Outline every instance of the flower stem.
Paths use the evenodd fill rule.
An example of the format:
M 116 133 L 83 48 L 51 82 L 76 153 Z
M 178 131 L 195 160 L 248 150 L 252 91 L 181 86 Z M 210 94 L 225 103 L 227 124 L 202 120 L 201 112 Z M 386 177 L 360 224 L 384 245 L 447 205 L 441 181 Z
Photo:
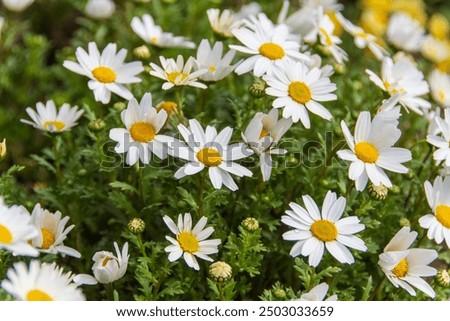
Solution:
M 60 160 L 59 149 L 59 145 L 58 136 L 56 135 L 51 135 L 52 141 L 55 167 L 55 172 L 56 178 L 58 185 L 62 180 L 61 171 Z
M 386 278 L 386 275 L 383 275 L 383 277 L 379 279 L 378 283 L 375 288 L 368 300 L 368 301 L 372 301 L 375 297 L 379 291 L 382 284 Z
M 204 213 L 203 200 L 204 188 L 205 178 L 205 174 L 202 170 L 202 172 L 199 176 L 199 202 L 198 217 L 200 218 L 202 217 Z
M 143 172 L 144 168 L 143 166 L 141 167 L 139 163 L 139 162 L 137 163 L 138 169 L 138 187 L 140 203 L 141 203 L 143 208 L 145 205 L 144 195 L 143 176 Z
M 218 283 L 219 299 L 221 301 L 226 301 L 224 296 L 222 284 L 221 282 Z
M 184 95 L 184 87 L 180 87 L 182 88 L 176 88 L 176 90 L 175 92 L 177 104 L 176 113 L 178 117 L 179 121 L 179 123 L 186 124 L 188 124 L 187 123 L 184 117 L 183 108 L 185 98 Z
M 137 238 L 138 247 L 141 252 L 143 257 L 146 258 L 147 258 L 146 252 L 145 249 L 141 236 L 141 234 L 137 234 L 136 238 Z

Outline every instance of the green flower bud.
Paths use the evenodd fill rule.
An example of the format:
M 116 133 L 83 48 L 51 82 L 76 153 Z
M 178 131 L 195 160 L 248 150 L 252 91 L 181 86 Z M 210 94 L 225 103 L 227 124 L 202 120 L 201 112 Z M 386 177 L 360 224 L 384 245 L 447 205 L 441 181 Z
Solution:
M 285 290 L 281 289 L 282 288 L 278 288 L 273 291 L 273 295 L 278 299 L 284 299 L 286 298 L 286 294 Z
M 149 49 L 146 45 L 142 45 L 142 46 L 137 47 L 133 50 L 133 54 L 138 58 L 143 59 L 147 59 L 151 57 L 151 54 Z
M 131 232 L 135 234 L 139 234 L 143 232 L 145 228 L 146 224 L 145 223 L 142 219 L 138 218 L 134 218 L 130 220 L 128 224 L 128 228 Z
M 0 144 L 0 159 L 1 161 L 4 157 L 5 159 L 6 153 L 7 155 L 6 139 L 4 138 L 2 142 Z
M 450 278 L 449 271 L 445 269 L 439 269 L 436 276 L 436 280 L 439 285 L 443 287 L 448 287 L 450 284 Z
M 122 102 L 116 102 L 113 106 L 114 109 L 118 111 L 122 111 L 123 110 L 127 107 L 126 103 Z
M 212 263 L 209 268 L 209 276 L 217 282 L 222 282 L 226 281 L 230 279 L 232 275 L 232 269 L 230 265 L 226 263 L 221 261 L 217 261 L 217 262 Z
M 262 79 L 258 78 L 254 81 L 254 83 L 250 85 L 248 89 L 251 95 L 256 98 L 260 98 L 264 96 L 265 94 L 266 83 L 262 80 Z
M 104 128 L 105 128 L 106 124 L 104 120 L 102 119 L 94 119 L 88 124 L 88 128 L 93 131 L 95 132 L 99 132 L 100 131 Z
M 242 225 L 247 231 L 251 232 L 256 231 L 259 227 L 259 222 L 255 218 L 249 217 L 245 219 L 244 219 L 242 223 Z
M 411 225 L 410 220 L 405 217 L 404 217 L 400 219 L 399 224 L 403 227 L 410 227 Z
M 388 189 L 385 185 L 381 184 L 377 186 L 372 183 L 371 182 L 368 188 L 369 195 L 375 200 L 376 200 L 380 201 L 385 199 L 387 197 L 388 193 Z

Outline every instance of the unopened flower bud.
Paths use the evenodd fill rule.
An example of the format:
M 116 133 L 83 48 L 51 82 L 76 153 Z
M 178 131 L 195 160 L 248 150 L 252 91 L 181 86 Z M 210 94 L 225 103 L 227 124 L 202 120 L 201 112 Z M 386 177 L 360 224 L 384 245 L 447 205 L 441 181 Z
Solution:
M 135 234 L 139 234 L 143 232 L 145 229 L 146 224 L 145 223 L 142 219 L 138 218 L 134 218 L 130 220 L 128 224 L 128 228 L 131 232 Z
M 247 231 L 251 232 L 256 231 L 259 227 L 259 223 L 257 219 L 251 217 L 247 217 L 249 218 L 244 219 L 242 223 L 242 225 Z
M 127 106 L 124 102 L 116 102 L 113 106 L 114 109 L 118 111 L 120 111 L 124 110 Z
M 448 287 L 450 284 L 450 278 L 449 271 L 445 269 L 441 269 L 437 271 L 436 279 L 438 284 L 443 287 Z
M 387 197 L 388 193 L 388 189 L 386 186 L 382 184 L 378 185 L 373 185 L 375 184 L 371 183 L 368 188 L 369 195 L 374 199 L 379 201 L 383 200 Z
M 282 288 L 278 288 L 273 291 L 274 296 L 278 299 L 284 299 L 286 298 L 286 294 L 285 290 L 281 289 Z
M 403 227 L 410 227 L 411 225 L 410 220 L 405 217 L 404 217 L 400 219 L 399 224 Z
M 255 80 L 253 84 L 250 85 L 248 89 L 251 95 L 256 98 L 260 98 L 264 96 L 265 95 L 265 91 L 266 83 L 261 79 L 259 78 Z
M 88 124 L 88 128 L 93 131 L 96 132 L 98 132 L 102 130 L 106 125 L 105 121 L 102 119 L 94 119 Z
M 230 265 L 224 262 L 220 261 L 211 264 L 209 268 L 209 273 L 210 277 L 214 279 L 217 282 L 222 282 L 226 281 L 230 279 L 232 275 L 232 269 Z
M 172 101 L 161 101 L 156 107 L 156 108 L 158 112 L 162 109 L 164 109 L 167 113 L 169 115 L 174 114 L 176 111 L 178 106 L 176 102 Z
M 143 46 L 136 47 L 133 51 L 134 55 L 138 58 L 143 59 L 147 59 L 151 57 L 151 54 L 149 48 L 145 45 L 141 45 Z
M 6 143 L 6 139 L 4 138 L 2 142 L 0 144 L 0 159 L 1 161 L 4 157 L 5 158 L 7 151 Z

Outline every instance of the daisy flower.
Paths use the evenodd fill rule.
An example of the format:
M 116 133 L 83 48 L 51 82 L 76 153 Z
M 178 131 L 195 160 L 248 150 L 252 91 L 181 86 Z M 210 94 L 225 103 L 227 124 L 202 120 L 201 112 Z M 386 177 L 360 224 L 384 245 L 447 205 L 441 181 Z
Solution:
M 165 251 L 169 253 L 168 259 L 171 263 L 177 260 L 182 256 L 188 266 L 198 271 L 200 268 L 196 257 L 213 263 L 213 259 L 208 255 L 218 253 L 218 245 L 221 244 L 221 239 L 206 240 L 214 232 L 214 228 L 210 226 L 205 228 L 207 221 L 206 217 L 202 217 L 192 229 L 192 219 L 190 213 L 185 213 L 184 216 L 179 213 L 177 225 L 168 215 L 162 217 L 165 223 L 172 233 L 176 234 L 176 238 L 166 236 L 166 239 L 172 244 L 166 247 Z
M 429 93 L 429 85 L 424 79 L 423 73 L 417 69 L 417 68 L 411 60 L 405 56 L 401 56 L 395 63 L 390 57 L 385 57 L 382 62 L 381 74 L 381 78 L 370 70 L 366 70 L 366 72 L 369 76 L 370 80 L 384 91 L 390 94 L 391 96 L 398 93 L 404 93 L 400 100 L 400 104 L 406 108 L 411 110 L 421 115 L 424 113 L 421 109 L 427 109 L 431 108 L 431 103 L 420 97 L 421 96 Z
M 251 54 L 252 56 L 243 61 L 234 71 L 240 75 L 248 72 L 252 69 L 255 76 L 260 77 L 275 65 L 279 65 L 283 61 L 291 59 L 308 61 L 308 56 L 299 52 L 300 47 L 299 38 L 289 33 L 289 28 L 285 25 L 280 25 L 274 26 L 272 22 L 261 15 L 258 15 L 259 20 L 254 20 L 255 24 L 250 28 L 246 27 L 232 30 L 233 35 L 244 45 L 230 45 L 230 48 L 243 53 Z
M 409 248 L 417 237 L 417 232 L 413 231 L 411 232 L 409 227 L 403 227 L 391 240 L 384 249 L 383 253 L 379 255 L 379 259 L 378 263 L 389 280 L 396 288 L 401 287 L 405 289 L 411 295 L 415 297 L 416 293 L 412 286 L 416 287 L 427 295 L 433 298 L 435 297 L 435 292 L 428 283 L 424 281 L 421 277 L 428 277 L 436 275 L 437 271 L 428 265 L 438 257 L 437 251 L 429 249 Z
M 307 110 L 327 120 L 332 118 L 331 113 L 319 102 L 336 100 L 337 96 L 331 93 L 336 90 L 336 85 L 330 81 L 328 77 L 322 76 L 321 70 L 315 68 L 309 69 L 303 62 L 287 61 L 278 68 L 273 68 L 271 72 L 264 76 L 263 78 L 267 83 L 266 93 L 271 96 L 277 97 L 271 105 L 275 108 L 283 108 L 283 118 L 292 118 L 294 124 L 300 120 L 305 128 L 310 128 L 310 121 Z
M 167 59 L 162 56 L 160 56 L 161 67 L 154 63 L 149 63 L 153 70 L 150 71 L 150 74 L 156 77 L 166 81 L 162 86 L 162 90 L 167 90 L 175 86 L 190 86 L 205 89 L 208 87 L 206 85 L 197 81 L 198 77 L 208 72 L 208 69 L 202 69 L 195 71 L 191 72 L 191 71 L 195 65 L 195 59 L 191 56 L 184 64 L 184 59 L 182 55 L 178 55 L 177 60 L 171 58 Z
M 162 28 L 158 25 L 156 25 L 152 17 L 148 14 L 144 14 L 141 19 L 138 17 L 134 17 L 131 22 L 131 27 L 134 32 L 145 42 L 158 47 L 165 48 L 195 48 L 195 44 L 184 37 L 180 36 L 175 36 L 171 33 L 163 32 Z
M 442 72 L 435 68 L 430 74 L 429 79 L 429 83 L 431 91 L 431 95 L 436 103 L 440 106 L 446 108 L 450 108 L 450 76 L 447 74 Z
M 418 220 L 421 227 L 428 230 L 427 236 L 431 240 L 435 240 L 437 244 L 441 244 L 444 239 L 450 249 L 450 177 L 446 176 L 445 178 L 439 177 L 436 178 L 433 185 L 428 181 L 425 182 L 425 190 L 428 203 L 434 214 L 428 214 L 423 216 Z
M 76 225 L 72 225 L 66 228 L 66 225 L 70 218 L 67 216 L 61 219 L 62 214 L 59 211 L 52 213 L 45 209 L 41 209 L 41 204 L 37 203 L 34 208 L 31 217 L 33 223 L 40 233 L 32 239 L 31 244 L 41 252 L 55 254 L 59 253 L 68 255 L 73 257 L 80 258 L 81 254 L 73 248 L 65 246 L 63 243 L 69 233 Z
M 385 173 L 383 169 L 399 173 L 406 173 L 409 169 L 401 164 L 412 159 L 411 152 L 405 148 L 391 147 L 397 142 L 401 135 L 401 131 L 397 128 L 398 122 L 390 120 L 382 113 L 378 114 L 371 120 L 370 112 L 361 112 L 358 117 L 355 129 L 355 136 L 353 137 L 344 121 L 341 122 L 341 127 L 350 150 L 341 150 L 336 153 L 343 160 L 351 161 L 349 169 L 349 178 L 355 181 L 357 191 L 363 191 L 367 183 L 368 179 L 376 186 L 382 184 L 391 189 L 392 184 L 389 178 Z
M 343 62 L 348 60 L 348 56 L 346 52 L 338 46 L 343 42 L 338 36 L 334 35 L 335 26 L 331 19 L 328 15 L 323 12 L 323 8 L 319 6 L 318 17 L 318 32 L 320 44 L 330 53 L 338 64 L 343 64 Z
M 236 68 L 237 64 L 231 66 L 231 62 L 234 57 L 236 52 L 233 50 L 228 51 L 222 58 L 223 46 L 222 42 L 216 42 L 212 48 L 207 40 L 203 39 L 198 47 L 196 60 L 197 64 L 197 69 L 202 70 L 206 69 L 207 72 L 199 76 L 199 79 L 205 81 L 218 81 L 224 78 L 232 72 Z
M 32 239 L 38 235 L 38 231 L 32 223 L 31 218 L 28 212 L 24 207 L 15 205 L 11 206 L 6 206 L 2 197 L 0 195 L 0 249 L 4 249 L 13 252 L 14 255 L 18 255 L 31 256 L 35 257 L 39 255 L 39 252 L 27 242 Z
M 126 128 L 114 128 L 110 130 L 109 137 L 116 142 L 115 151 L 118 153 L 126 153 L 126 164 L 133 165 L 140 160 L 144 164 L 149 164 L 152 153 L 162 159 L 167 158 L 167 149 L 164 144 L 170 137 L 159 134 L 166 121 L 168 116 L 166 111 L 162 108 L 159 112 L 152 106 L 152 97 L 151 93 L 146 93 L 139 104 L 134 98 L 128 102 L 128 107 L 121 112 L 121 119 Z
M 84 10 L 86 15 L 91 18 L 96 19 L 106 19 L 110 17 L 114 14 L 116 8 L 115 7 L 115 3 L 111 0 L 89 0 L 86 5 Z
M 285 149 L 276 148 L 278 143 L 281 138 L 292 125 L 292 120 L 283 118 L 278 120 L 278 109 L 273 109 L 267 114 L 259 112 L 253 117 L 242 136 L 243 140 L 260 156 L 260 165 L 263 181 L 267 181 L 270 179 L 272 168 L 272 155 L 283 155 L 287 153 Z
M 418 52 L 421 48 L 422 44 L 424 40 L 425 31 L 423 27 L 421 26 L 417 20 L 413 19 L 407 14 L 398 12 L 393 14 L 390 19 L 387 29 L 387 37 L 388 41 L 392 43 L 396 47 L 401 50 L 412 52 Z
M 1 285 L 3 289 L 12 295 L 18 300 L 23 301 L 84 301 L 85 297 L 78 285 L 72 282 L 73 276 L 71 272 L 64 273 L 63 268 L 57 266 L 56 263 L 41 263 L 33 259 L 30 264 L 28 269 L 24 262 L 18 262 L 14 264 L 12 268 L 8 269 L 6 279 L 2 281 Z
M 355 259 L 347 248 L 348 247 L 362 251 L 367 251 L 364 241 L 352 234 L 361 232 L 365 227 L 356 216 L 341 218 L 346 206 L 346 199 L 342 197 L 337 198 L 336 193 L 328 191 L 323 203 L 322 210 L 320 211 L 314 200 L 308 195 L 303 195 L 304 208 L 292 201 L 289 205 L 292 210 L 287 210 L 285 215 L 282 216 L 281 221 L 294 229 L 283 234 L 283 240 L 296 241 L 290 252 L 291 256 L 296 257 L 300 255 L 309 257 L 308 260 L 309 265 L 315 267 L 319 264 L 323 256 L 325 247 L 332 256 L 342 263 L 353 264 Z
M 221 37 L 229 38 L 233 37 L 232 30 L 241 27 L 244 23 L 242 19 L 238 19 L 236 15 L 232 10 L 226 9 L 221 12 L 220 9 L 212 8 L 206 11 L 209 22 L 212 29 L 214 33 L 215 33 Z
M 427 141 L 434 146 L 438 148 L 433 155 L 435 160 L 439 162 L 439 163 L 443 161 L 446 166 L 450 166 L 450 108 L 446 108 L 444 111 L 444 120 L 437 114 L 434 119 L 437 125 L 438 130 L 436 135 L 427 135 Z
M 427 59 L 435 63 L 435 64 L 439 64 L 439 62 L 445 61 L 450 55 L 450 42 L 446 39 L 442 40 L 438 39 L 430 35 L 426 35 L 422 43 L 421 50 L 421 54 Z
M 127 49 L 122 49 L 117 52 L 117 45 L 113 43 L 107 45 L 101 54 L 100 53 L 95 42 L 90 42 L 88 46 L 88 52 L 79 46 L 76 51 L 76 56 L 78 63 L 68 60 L 64 61 L 63 66 L 68 69 L 76 73 L 91 78 L 88 82 L 88 87 L 94 92 L 95 100 L 105 104 L 109 103 L 112 92 L 127 100 L 133 99 L 133 94 L 123 84 L 128 84 L 141 82 L 141 79 L 136 76 L 144 70 L 142 62 L 137 61 L 129 63 L 124 63 L 125 58 L 127 53 Z
M 92 259 L 94 262 L 92 269 L 94 276 L 86 274 L 79 274 L 74 277 L 74 283 L 81 284 L 94 285 L 98 283 L 105 284 L 111 283 L 121 278 L 125 275 L 128 265 L 129 258 L 128 251 L 128 242 L 125 243 L 121 252 L 118 245 L 115 241 L 114 246 L 116 253 L 116 255 L 108 251 L 99 251 L 95 253 Z
M 299 299 L 295 300 L 298 301 L 337 301 L 337 295 L 333 295 L 331 296 L 325 300 L 325 297 L 328 291 L 329 287 L 327 283 L 324 282 L 316 286 L 308 292 L 301 295 Z
M 207 126 L 205 131 L 197 120 L 190 119 L 188 128 L 181 124 L 177 126 L 185 142 L 177 141 L 173 142 L 170 151 L 173 156 L 189 161 L 175 173 L 175 178 L 179 179 L 188 175 L 193 175 L 207 168 L 210 179 L 212 184 L 215 189 L 219 189 L 224 185 L 234 192 L 238 187 L 231 176 L 230 173 L 240 177 L 246 176 L 251 178 L 252 172 L 246 168 L 232 161 L 250 156 L 253 152 L 245 147 L 244 143 L 229 144 L 232 135 L 233 129 L 229 127 L 224 128 L 221 132 L 217 133 L 217 130 L 211 126 Z

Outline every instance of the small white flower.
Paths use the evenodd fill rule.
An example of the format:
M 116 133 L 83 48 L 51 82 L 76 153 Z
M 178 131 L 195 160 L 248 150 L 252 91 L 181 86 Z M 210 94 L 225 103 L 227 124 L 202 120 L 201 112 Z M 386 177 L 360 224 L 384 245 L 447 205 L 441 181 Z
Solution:
M 341 263 L 354 264 L 354 257 L 347 248 L 348 247 L 362 251 L 367 251 L 364 241 L 352 234 L 361 232 L 365 227 L 356 216 L 341 218 L 345 209 L 346 203 L 346 199 L 342 197 L 337 198 L 336 193 L 328 191 L 323 203 L 322 210 L 320 210 L 313 199 L 308 195 L 303 195 L 304 208 L 292 201 L 289 205 L 292 210 L 287 210 L 285 215 L 282 216 L 281 221 L 285 224 L 294 228 L 293 230 L 283 233 L 283 240 L 296 241 L 290 252 L 291 256 L 295 257 L 300 255 L 309 257 L 308 260 L 309 265 L 315 267 L 319 264 L 323 256 L 325 247 L 330 253 L 335 258 Z
M 45 209 L 41 209 L 41 204 L 37 203 L 34 208 L 31 217 L 33 223 L 40 233 L 32 239 L 31 244 L 41 252 L 55 254 L 60 253 L 68 255 L 73 257 L 80 258 L 81 254 L 73 248 L 65 246 L 63 243 L 69 233 L 76 225 L 72 225 L 66 228 L 65 226 L 69 220 L 68 216 L 61 219 L 62 214 L 59 211 L 52 213 Z
M 303 293 L 297 301 L 337 301 L 337 295 L 333 295 L 331 296 L 325 300 L 325 297 L 328 291 L 329 287 L 327 283 L 324 282 L 316 286 L 308 292 L 307 293 Z
M 109 135 L 111 139 L 117 142 L 115 149 L 116 153 L 127 153 L 126 160 L 126 164 L 133 165 L 139 160 L 144 164 L 149 164 L 152 153 L 162 159 L 167 158 L 167 149 L 164 144 L 169 140 L 169 137 L 159 134 L 167 119 L 167 113 L 163 108 L 159 112 L 152 106 L 152 94 L 146 93 L 139 104 L 134 98 L 128 102 L 128 107 L 122 111 L 121 116 L 122 121 L 126 128 L 117 128 L 111 129 Z
M 116 255 L 108 251 L 100 251 L 95 253 L 92 259 L 94 262 L 92 269 L 94 276 L 83 274 L 79 274 L 74 277 L 74 282 L 81 284 L 93 285 L 98 283 L 107 284 L 114 282 L 123 277 L 127 270 L 129 258 L 128 251 L 128 242 L 125 243 L 121 252 L 117 243 L 114 241 L 114 246 L 116 253 Z
M 39 101 L 36 105 L 36 111 L 29 107 L 26 110 L 32 121 L 21 119 L 21 121 L 43 131 L 54 132 L 61 132 L 69 130 L 77 124 L 77 120 L 80 118 L 84 111 L 82 110 L 78 110 L 77 106 L 72 107 L 67 103 L 62 105 L 58 112 L 52 99 L 43 104 Z
M 431 94 L 436 103 L 440 106 L 446 108 L 450 107 L 450 75 L 443 73 L 437 69 L 434 69 L 430 74 L 429 79 L 429 83 L 431 91 Z
M 0 195 L 0 249 L 5 249 L 12 252 L 15 255 L 21 255 L 37 257 L 40 253 L 32 246 L 27 242 L 38 235 L 38 231 L 31 221 L 31 218 L 28 212 L 24 207 L 15 205 L 9 207 L 5 205 L 3 198 Z
M 228 9 L 224 9 L 221 13 L 220 9 L 212 8 L 207 10 L 207 16 L 211 27 L 214 32 L 219 35 L 223 37 L 229 38 L 233 37 L 232 30 L 241 27 L 244 23 L 243 19 L 238 19 L 233 11 Z
M 131 22 L 131 27 L 136 34 L 145 42 L 158 47 L 165 48 L 195 48 L 195 44 L 184 37 L 180 36 L 175 36 L 171 33 L 163 32 L 162 28 L 158 25 L 156 25 L 152 17 L 148 14 L 144 14 L 141 19 L 138 17 L 134 17 Z
M 435 292 L 428 283 L 420 277 L 428 277 L 436 275 L 437 271 L 428 265 L 438 257 L 437 251 L 429 249 L 409 248 L 417 237 L 417 232 L 411 232 L 409 227 L 403 227 L 391 240 L 384 249 L 383 253 L 379 255 L 379 259 L 378 263 L 389 280 L 395 287 L 403 287 L 410 295 L 415 296 L 416 292 L 411 285 L 422 291 L 427 295 L 433 298 L 435 297 Z
M 24 262 L 18 262 L 14 264 L 12 268 L 8 269 L 6 279 L 2 281 L 1 285 L 3 289 L 12 295 L 18 300 L 23 301 L 84 301 L 85 297 L 78 285 L 72 282 L 73 276 L 71 272 L 64 273 L 63 268 L 56 266 L 56 263 L 41 263 L 33 259 L 30 264 L 28 269 Z
M 388 41 L 401 50 L 405 50 L 411 52 L 418 52 L 421 48 L 422 44 L 424 40 L 425 31 L 423 27 L 421 26 L 417 20 L 413 19 L 408 15 L 404 13 L 399 12 L 393 14 L 390 19 L 387 29 L 387 37 Z
M 433 155 L 435 160 L 439 162 L 445 161 L 445 166 L 450 166 L 450 108 L 446 108 L 444 111 L 444 120 L 438 114 L 434 118 L 438 128 L 437 133 L 441 135 L 433 134 L 427 136 L 427 141 L 434 146 L 438 148 Z
M 4 6 L 9 10 L 17 12 L 20 12 L 24 10 L 30 6 L 36 0 L 2 0 Z
M 165 251 L 169 253 L 168 259 L 172 262 L 176 261 L 182 256 L 188 266 L 196 270 L 200 269 L 198 262 L 196 257 L 213 263 L 213 259 L 208 256 L 211 254 L 218 253 L 218 246 L 222 241 L 219 239 L 206 240 L 214 231 L 213 227 L 205 227 L 207 222 L 207 218 L 203 216 L 192 229 L 192 218 L 189 212 L 183 215 L 179 213 L 177 225 L 170 217 L 166 216 L 162 217 L 165 223 L 171 232 L 175 234 L 176 238 L 166 236 L 166 239 L 172 244 L 166 247 Z
M 223 46 L 222 42 L 216 42 L 212 48 L 211 47 L 207 39 L 203 39 L 198 47 L 196 60 L 197 64 L 197 69 L 202 70 L 206 69 L 207 72 L 199 76 L 199 79 L 205 81 L 218 81 L 224 78 L 232 72 L 236 68 L 237 64 L 231 66 L 231 62 L 234 57 L 236 52 L 233 50 L 228 51 L 222 58 Z
M 78 63 L 66 60 L 62 66 L 78 74 L 89 77 L 88 86 L 94 92 L 95 100 L 105 104 L 109 103 L 112 92 L 127 100 L 133 99 L 133 94 L 123 84 L 128 84 L 141 82 L 141 79 L 136 76 L 144 70 L 142 62 L 138 61 L 128 63 L 124 63 L 125 58 L 127 53 L 127 49 L 122 49 L 117 52 L 117 45 L 113 43 L 107 45 L 101 54 L 100 53 L 95 42 L 90 42 L 88 46 L 88 52 L 79 46 L 76 51 L 76 55 Z
M 338 45 L 342 43 L 342 41 L 338 36 L 334 35 L 335 26 L 331 19 L 328 15 L 323 12 L 323 8 L 321 6 L 318 11 L 318 32 L 320 44 L 330 53 L 338 64 L 342 64 L 348 60 L 348 54 Z
M 445 178 L 440 177 L 436 177 L 433 185 L 428 181 L 425 182 L 425 190 L 428 203 L 434 214 L 429 214 L 422 216 L 419 220 L 420 226 L 423 228 L 428 229 L 427 237 L 431 240 L 435 240 L 437 244 L 441 244 L 444 239 L 450 249 L 450 177 L 446 176 Z
M 267 114 L 260 112 L 256 113 L 248 125 L 245 131 L 242 135 L 243 140 L 260 156 L 260 165 L 263 181 L 267 181 L 270 179 L 272 168 L 272 155 L 283 155 L 288 152 L 283 149 L 276 148 L 278 143 L 281 138 L 292 125 L 292 120 L 283 118 L 278 120 L 278 109 L 273 109 Z
M 424 57 L 429 60 L 437 64 L 438 63 L 447 59 L 450 55 L 450 44 L 447 39 L 438 39 L 430 35 L 426 35 L 422 43 L 421 52 Z
M 95 19 L 106 19 L 110 17 L 114 14 L 115 10 L 115 3 L 111 0 L 89 0 L 86 5 L 85 8 L 85 14 L 89 17 Z
M 400 99 L 400 104 L 406 108 L 410 109 L 422 116 L 423 112 L 421 109 L 427 109 L 431 108 L 431 103 L 420 97 L 429 93 L 429 85 L 424 79 L 424 75 L 407 57 L 403 56 L 395 62 L 389 57 L 385 57 L 382 62 L 381 74 L 381 78 L 370 70 L 366 70 L 366 72 L 369 76 L 370 80 L 383 90 L 392 96 L 398 93 L 403 93 Z
M 266 94 L 277 97 L 273 102 L 272 106 L 275 108 L 283 108 L 283 117 L 288 118 L 292 117 L 294 124 L 300 120 L 305 128 L 310 128 L 310 121 L 308 111 L 309 111 L 327 120 L 332 118 L 331 113 L 319 102 L 336 100 L 337 96 L 331 93 L 336 90 L 336 85 L 327 77 L 322 76 L 320 69 L 314 68 L 310 70 L 303 62 L 287 61 L 281 64 L 279 68 L 273 68 L 272 71 L 263 77 L 267 83 Z
M 412 159 L 411 152 L 405 148 L 391 147 L 397 142 L 401 135 L 401 131 L 397 128 L 398 122 L 392 119 L 390 114 L 379 113 L 371 120 L 370 112 L 361 112 L 358 117 L 355 129 L 355 136 L 353 137 L 344 121 L 341 122 L 341 127 L 348 145 L 351 150 L 341 150 L 336 153 L 343 160 L 351 161 L 349 169 L 349 178 L 355 181 L 357 191 L 363 191 L 367 183 L 368 179 L 376 186 L 382 184 L 389 188 L 393 186 L 389 178 L 385 173 L 383 169 L 399 173 L 406 173 L 409 169 L 401 164 Z
M 175 86 L 189 86 L 206 89 L 206 85 L 197 81 L 200 76 L 208 72 L 207 68 L 191 72 L 195 65 L 195 59 L 191 56 L 184 64 L 184 57 L 178 54 L 177 61 L 171 58 L 167 59 L 162 56 L 160 56 L 161 67 L 154 63 L 149 63 L 153 70 L 150 71 L 150 74 L 156 77 L 166 81 L 162 86 L 162 90 L 167 90 Z
M 260 77 L 275 65 L 279 65 L 283 61 L 291 59 L 308 61 L 308 56 L 299 52 L 300 46 L 299 41 L 299 37 L 289 33 L 289 28 L 285 25 L 280 25 L 274 26 L 272 22 L 264 15 L 260 14 L 257 19 L 253 19 L 254 24 L 247 27 L 232 30 L 233 35 L 244 45 L 230 45 L 230 48 L 243 53 L 251 54 L 252 56 L 243 61 L 234 71 L 240 75 L 248 72 L 252 70 L 255 76 Z
M 215 189 L 219 189 L 224 185 L 234 192 L 238 187 L 231 176 L 230 173 L 239 177 L 248 176 L 252 176 L 252 172 L 246 168 L 232 161 L 250 156 L 253 152 L 245 147 L 244 143 L 229 144 L 232 135 L 233 129 L 229 127 L 224 128 L 221 132 L 217 133 L 217 130 L 211 126 L 207 126 L 205 131 L 197 120 L 191 118 L 188 128 L 181 124 L 177 126 L 185 142 L 177 141 L 173 142 L 171 148 L 171 152 L 173 156 L 190 161 L 175 173 L 175 177 L 178 179 L 188 175 L 193 175 L 207 168 L 212 185 Z

